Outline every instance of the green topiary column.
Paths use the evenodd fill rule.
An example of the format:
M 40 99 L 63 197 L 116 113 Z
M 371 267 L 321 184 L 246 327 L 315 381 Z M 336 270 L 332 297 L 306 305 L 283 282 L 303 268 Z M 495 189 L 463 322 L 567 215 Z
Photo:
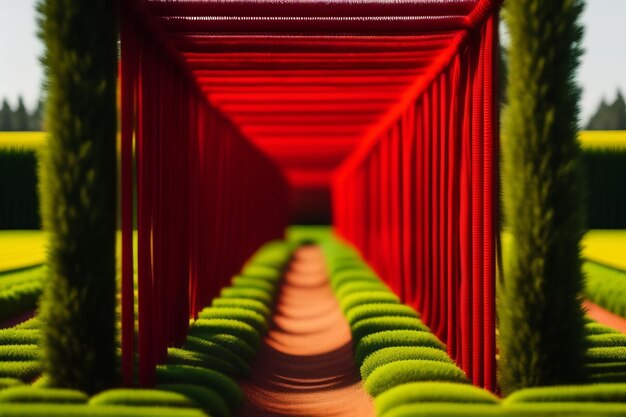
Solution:
M 580 90 L 574 79 L 581 52 L 582 29 L 578 20 L 583 8 L 582 0 L 513 0 L 505 2 L 504 16 L 510 32 L 508 91 L 508 103 L 504 117 L 504 186 L 507 228 L 515 240 L 505 263 L 505 275 L 499 295 L 499 382 L 505 394 L 524 387 L 571 383 L 581 381 L 584 349 L 583 316 L 579 294 L 583 286 L 583 276 L 581 271 L 580 244 L 584 232 L 583 185 L 580 171 L 581 153 L 577 139 Z
M 48 261 L 50 273 L 41 306 L 41 313 L 46 323 L 43 337 L 45 370 L 53 386 L 81 389 L 91 394 L 118 382 L 115 349 L 115 268 L 116 164 L 116 107 L 117 31 L 115 18 L 116 4 L 115 0 L 42 0 L 39 5 L 40 19 L 40 34 L 46 45 L 45 65 L 47 76 L 48 98 L 46 120 L 49 133 L 48 151 L 43 157 L 41 172 L 42 216 L 50 241 Z

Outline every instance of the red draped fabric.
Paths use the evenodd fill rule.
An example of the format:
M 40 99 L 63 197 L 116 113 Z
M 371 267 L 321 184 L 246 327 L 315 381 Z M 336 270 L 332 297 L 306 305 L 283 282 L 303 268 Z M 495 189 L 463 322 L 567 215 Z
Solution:
M 139 383 L 145 386 L 153 384 L 155 365 L 165 360 L 167 347 L 183 344 L 190 319 L 218 293 L 259 245 L 268 240 L 282 237 L 287 217 L 287 187 L 282 173 L 266 156 L 244 139 L 238 128 L 209 103 L 188 74 L 187 69 L 169 55 L 164 45 L 148 25 L 149 21 L 140 8 L 124 10 L 121 26 L 122 50 L 121 88 L 122 96 L 122 317 L 122 341 L 125 384 L 132 384 L 133 333 L 134 329 L 133 306 L 132 220 L 133 216 L 133 144 L 136 159 L 137 228 L 138 232 L 137 253 Z
M 343 164 L 335 175 L 333 186 L 334 222 L 339 233 L 354 244 L 403 300 L 421 312 L 425 321 L 447 345 L 449 352 L 472 378 L 474 384 L 495 390 L 495 249 L 497 240 L 498 150 L 497 103 L 495 97 L 495 60 L 497 49 L 497 17 L 493 14 L 477 21 L 474 29 L 459 33 L 430 73 L 418 81 L 388 117 L 370 131 L 369 135 Z
M 165 353 L 165 347 L 181 340 L 187 327 L 184 321 L 211 298 L 257 243 L 281 233 L 290 197 L 292 219 L 330 219 L 330 196 L 335 229 L 361 251 L 395 292 L 419 310 L 475 384 L 494 389 L 494 278 L 497 206 L 497 107 L 494 97 L 498 0 L 345 0 L 136 0 L 122 3 L 122 100 L 123 290 L 126 294 L 123 316 L 124 356 L 127 365 L 130 357 L 132 266 L 132 139 L 136 142 L 139 252 L 139 354 L 144 384 L 151 381 L 150 372 Z

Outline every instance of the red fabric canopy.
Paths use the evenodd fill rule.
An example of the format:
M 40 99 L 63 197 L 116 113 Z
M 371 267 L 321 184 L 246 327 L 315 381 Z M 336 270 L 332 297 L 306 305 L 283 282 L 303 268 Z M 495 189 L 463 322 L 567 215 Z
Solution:
M 296 209 L 314 216 L 325 209 L 333 184 L 333 214 L 337 231 L 354 243 L 404 300 L 418 308 L 476 384 L 494 388 L 494 303 L 497 173 L 497 112 L 494 87 L 498 0 L 306 0 L 284 1 L 252 0 L 135 0 L 122 11 L 139 30 L 122 38 L 122 54 L 137 39 L 154 41 L 163 60 L 174 63 L 178 78 L 183 79 L 190 90 L 182 95 L 202 96 L 202 103 L 232 134 L 254 145 L 279 168 L 290 187 Z M 217 129 L 203 140 L 208 144 L 222 140 L 224 132 Z M 193 127 L 175 140 L 198 141 Z M 263 175 L 239 160 L 238 169 Z M 165 65 L 154 58 L 148 65 Z M 138 44 L 133 51 L 138 54 L 143 46 Z M 175 123 L 185 123 L 185 113 Z M 198 123 L 195 113 L 188 123 Z

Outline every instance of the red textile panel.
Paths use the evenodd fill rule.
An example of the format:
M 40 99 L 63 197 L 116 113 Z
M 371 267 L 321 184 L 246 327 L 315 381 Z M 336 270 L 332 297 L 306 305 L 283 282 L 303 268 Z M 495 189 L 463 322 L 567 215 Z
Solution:
M 135 149 L 137 177 L 135 189 L 137 196 L 138 244 L 137 250 L 139 383 L 143 386 L 153 385 L 155 365 L 165 360 L 168 346 L 181 345 L 186 336 L 189 319 L 210 302 L 260 244 L 268 240 L 281 237 L 287 222 L 287 188 L 282 174 L 268 158 L 242 137 L 238 129 L 207 101 L 184 67 L 166 51 L 157 35 L 149 30 L 141 9 L 123 8 L 121 27 L 122 55 L 121 78 L 122 110 L 122 338 L 124 381 L 129 386 L 133 380 L 133 249 L 132 245 L 133 145 Z
M 333 186 L 334 219 L 337 230 L 357 247 L 402 298 L 422 313 L 424 320 L 447 345 L 449 352 L 477 385 L 495 390 L 495 244 L 497 240 L 497 107 L 494 87 L 497 46 L 497 17 L 489 14 L 474 30 L 461 33 L 429 76 L 416 83 L 413 91 L 409 90 L 402 103 L 391 111 L 388 118 L 375 127 L 337 172 Z

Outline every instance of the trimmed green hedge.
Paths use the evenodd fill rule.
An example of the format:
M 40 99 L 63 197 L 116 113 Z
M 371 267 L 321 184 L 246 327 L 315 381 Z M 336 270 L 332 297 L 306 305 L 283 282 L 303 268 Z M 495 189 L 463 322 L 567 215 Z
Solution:
M 219 319 L 202 319 L 196 320 L 190 328 L 188 334 L 192 336 L 204 338 L 214 335 L 223 334 L 231 335 L 236 337 L 247 343 L 255 349 L 257 349 L 260 345 L 260 337 L 256 330 L 251 326 L 241 321 L 228 319 Z
M 7 388 L 20 386 L 24 386 L 24 382 L 21 380 L 16 378 L 8 377 L 0 377 L 0 390 L 3 389 Z
M 596 304 L 622 317 L 626 317 L 626 271 L 622 271 L 590 261 L 583 263 L 583 269 L 586 276 L 584 292 L 587 298 Z
M 31 381 L 36 377 L 42 373 L 43 369 L 42 364 L 38 361 L 7 361 L 5 362 L 0 362 L 0 378 L 16 378 L 27 382 Z
M 410 404 L 439 403 L 458 403 L 499 404 L 500 400 L 496 396 L 485 390 L 468 384 L 463 384 L 447 382 L 413 382 L 400 385 L 390 389 L 378 396 L 375 401 L 376 410 L 377 416 L 383 416 L 391 410 L 399 406 Z
M 379 367 L 373 371 L 365 382 L 364 386 L 368 393 L 375 397 L 390 389 L 409 382 L 435 381 L 463 383 L 470 383 L 464 372 L 454 364 L 437 361 L 421 360 L 404 360 L 386 364 Z
M 39 360 L 41 355 L 41 348 L 37 345 L 0 345 L 0 362 L 7 361 L 30 361 Z
M 394 294 L 387 290 L 381 290 L 377 291 L 364 291 L 347 295 L 343 297 L 340 302 L 340 306 L 343 312 L 346 314 L 352 309 L 367 304 L 400 304 L 400 299 Z
M 219 372 L 203 368 L 184 365 L 161 365 L 157 367 L 157 380 L 159 384 L 190 384 L 208 387 L 212 389 L 218 393 L 232 409 L 242 404 L 244 400 L 244 395 L 239 386 L 236 382 L 227 376 Z
M 40 266 L 38 267 L 12 272 L 0 274 L 0 321 L 2 321 L 35 309 L 43 290 L 43 284 L 47 269 Z
M 267 307 L 271 306 L 273 303 L 273 299 L 272 295 L 262 290 L 250 288 L 227 287 L 221 290 L 220 296 L 224 298 L 243 298 L 260 301 Z
M 238 376 L 242 375 L 235 365 L 219 357 L 206 355 L 198 352 L 177 348 L 168 348 L 167 363 L 175 365 L 186 365 L 200 367 L 217 371 L 229 376 Z
M 1 411 L 2 417 L 84 417 L 88 416 L 91 417 L 207 417 L 207 415 L 200 410 L 179 408 L 161 407 L 140 407 L 105 405 L 107 406 L 93 405 L 48 404 L 3 404 Z
M 41 336 L 40 330 L 36 329 L 14 329 L 11 328 L 7 329 L 0 329 L 0 345 L 23 345 L 38 344 L 40 340 Z
M 201 311 L 198 316 L 201 319 L 219 319 L 226 318 L 241 321 L 251 326 L 261 335 L 265 334 L 268 329 L 268 323 L 264 316 L 253 310 L 249 309 L 233 307 L 227 308 L 226 306 L 221 308 L 206 308 Z
M 246 361 L 254 356 L 254 350 L 248 346 L 244 345 L 242 341 L 239 345 L 240 350 L 243 346 L 247 346 L 241 350 L 248 348 L 243 355 L 234 351 L 227 346 L 218 342 L 189 336 L 185 344 L 183 345 L 184 349 L 209 356 L 223 359 L 235 367 L 239 374 L 247 375 L 251 369 Z M 235 337 L 231 337 L 231 341 L 233 344 L 239 342 Z
M 611 402 L 626 403 L 626 384 L 589 384 L 583 385 L 561 386 L 528 388 L 517 391 L 509 396 L 504 400 L 504 404 L 513 403 L 546 402 Z
M 203 386 L 188 384 L 159 384 L 156 389 L 160 389 L 181 394 L 192 400 L 200 407 L 211 417 L 229 417 L 230 415 L 229 407 L 222 397 L 214 390 Z
M 434 335 L 428 332 L 411 330 L 389 330 L 369 335 L 360 340 L 356 346 L 355 357 L 357 364 L 361 365 L 368 356 L 377 351 L 384 348 L 406 346 L 437 348 L 445 352 L 446 348 L 444 344 Z
M 419 318 L 419 314 L 415 310 L 408 306 L 403 304 L 365 304 L 353 308 L 346 314 L 346 318 L 350 326 L 354 326 L 358 321 L 373 318 L 384 316 L 389 316 L 408 317 Z
M 232 288 L 248 288 L 257 289 L 265 292 L 269 294 L 274 295 L 277 288 L 274 282 L 266 280 L 262 278 L 254 278 L 239 276 L 235 276 L 232 280 Z
M 86 394 L 77 390 L 53 388 L 39 388 L 27 386 L 21 386 L 17 387 L 9 388 L 0 391 L 0 403 L 38 403 L 61 404 L 65 403 L 74 404 L 78 404 L 87 403 L 88 399 Z
M 229 298 L 219 297 L 212 300 L 212 307 L 217 308 L 240 308 L 254 311 L 269 320 L 271 316 L 271 309 L 267 305 L 260 301 L 246 298 Z
M 430 332 L 429 328 L 419 319 L 414 317 L 392 316 L 381 316 L 361 320 L 356 322 L 352 329 L 353 340 L 356 342 L 369 335 L 383 331 L 392 330 L 412 330 Z
M 363 380 L 367 380 L 373 371 L 386 364 L 406 360 L 423 360 L 436 361 L 453 364 L 453 360 L 449 357 L 447 353 L 439 348 L 408 346 L 399 346 L 397 347 L 387 347 L 376 351 L 365 358 L 360 368 L 360 372 Z
M 163 390 L 145 389 L 125 389 L 113 389 L 102 392 L 94 396 L 89 399 L 89 404 L 94 405 L 115 405 L 136 406 L 140 407 L 149 406 L 180 408 L 192 408 L 196 407 L 196 403 L 184 395 L 175 392 L 171 392 Z

